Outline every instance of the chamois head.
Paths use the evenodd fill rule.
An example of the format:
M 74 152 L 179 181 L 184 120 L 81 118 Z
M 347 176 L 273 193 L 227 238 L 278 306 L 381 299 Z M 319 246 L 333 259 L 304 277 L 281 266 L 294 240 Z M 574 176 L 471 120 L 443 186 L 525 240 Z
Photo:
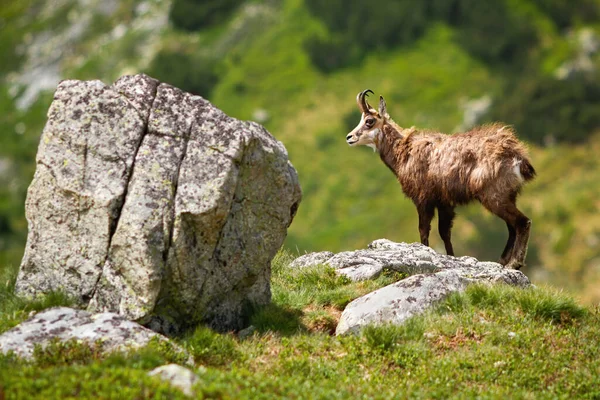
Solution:
M 380 96 L 379 108 L 377 111 L 369 105 L 366 99 L 369 93 L 374 93 L 370 90 L 364 90 L 357 95 L 357 104 L 362 113 L 361 120 L 354 130 L 347 135 L 346 140 L 350 146 L 366 145 L 375 149 L 378 141 L 378 136 L 383 130 L 386 120 L 390 118 L 387 113 L 386 104 L 384 98 Z

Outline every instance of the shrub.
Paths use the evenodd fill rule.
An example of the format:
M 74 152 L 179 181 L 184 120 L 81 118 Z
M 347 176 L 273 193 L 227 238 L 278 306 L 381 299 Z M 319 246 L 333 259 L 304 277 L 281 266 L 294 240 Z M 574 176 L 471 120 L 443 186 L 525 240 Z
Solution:
M 338 0 L 327 2 L 315 0 L 307 0 L 306 3 L 309 10 L 313 15 L 323 21 L 332 34 L 330 38 L 313 38 L 305 45 L 314 65 L 324 72 L 328 72 L 332 70 L 359 62 L 366 51 L 389 48 L 394 46 L 412 42 L 424 32 L 428 24 L 427 7 L 427 1 L 398 0 L 386 2 L 384 6 L 378 6 L 367 0 L 357 0 L 345 2 Z
M 422 1 L 402 0 L 390 1 L 379 7 L 366 0 L 321 2 L 317 0 L 307 0 L 307 5 L 312 14 L 324 22 L 332 34 L 332 38 L 311 40 L 306 47 L 315 66 L 326 72 L 360 61 L 362 53 L 375 49 L 383 49 L 410 43 L 419 38 L 431 24 L 441 21 L 456 27 L 458 31 L 457 40 L 470 52 L 488 62 L 499 62 L 507 64 L 522 57 L 537 40 L 534 26 L 526 17 L 515 12 L 503 1 L 453 0 L 426 0 Z M 343 14 L 338 11 L 344 9 Z
M 47 346 L 35 345 L 33 355 L 38 365 L 45 366 L 54 366 L 78 364 L 83 365 L 88 364 L 103 358 L 102 342 L 89 343 L 73 339 L 63 342 L 59 339 L 55 337 Z
M 345 2 L 338 0 L 327 2 L 307 0 L 306 5 L 310 12 L 328 27 L 331 36 L 311 39 L 305 46 L 314 64 L 322 71 L 327 72 L 359 62 L 365 53 L 374 49 L 388 48 L 410 43 L 419 38 L 428 27 L 437 22 L 446 23 L 457 28 L 457 40 L 469 52 L 487 62 L 508 65 L 516 62 L 521 65 L 526 62 L 531 48 L 538 44 L 536 25 L 531 16 L 520 11 L 528 7 L 518 7 L 510 0 L 490 1 L 468 0 L 397 0 L 386 2 L 384 6 L 375 6 L 367 0 L 356 0 Z M 593 0 L 585 0 L 574 2 L 567 0 L 530 0 L 540 12 L 554 22 L 559 30 L 563 30 L 582 21 L 593 22 L 600 16 L 600 6 Z
M 240 354 L 233 336 L 228 334 L 219 334 L 207 327 L 201 326 L 194 331 L 189 337 L 185 338 L 183 342 L 194 358 L 195 362 L 200 364 L 207 365 L 216 366 L 228 364 L 233 361 L 239 358 Z
M 578 20 L 589 22 L 595 21 L 600 15 L 600 7 L 598 3 L 593 0 L 580 0 L 576 1 L 568 0 L 531 0 L 538 8 L 552 19 L 559 29 L 564 29 L 573 25 L 574 22 Z
M 191 53 L 181 50 L 171 50 L 165 49 L 157 54 L 151 64 L 149 69 L 148 74 L 161 81 L 168 83 L 185 91 L 205 97 L 209 97 L 212 90 L 218 82 L 217 65 L 216 61 L 205 55 L 194 53 L 192 48 Z
M 551 321 L 555 323 L 568 323 L 584 317 L 588 313 L 586 309 L 577 303 L 572 297 L 556 291 L 552 291 L 529 290 L 522 293 L 517 299 L 519 305 L 525 314 L 531 315 L 538 318 Z
M 228 18 L 231 14 L 244 0 L 174 0 L 169 13 L 169 18 L 175 27 L 188 31 L 194 31 L 220 24 Z
M 519 133 L 531 141 L 541 144 L 554 141 L 580 142 L 586 139 L 590 132 L 600 127 L 600 111 L 597 106 L 600 101 L 600 85 L 598 81 L 583 75 L 579 75 L 567 80 L 558 80 L 552 77 L 546 77 L 528 76 L 514 81 L 508 88 L 504 97 L 500 99 L 492 112 L 492 117 L 515 125 Z
M 495 62 L 505 64 L 524 59 L 529 48 L 536 43 L 537 39 L 534 26 L 525 16 L 517 14 L 503 1 L 454 0 L 454 7 L 449 8 L 446 15 L 441 15 L 442 19 L 458 28 L 458 41 L 466 50 L 487 62 Z
M 327 73 L 357 62 L 364 53 L 360 46 L 351 42 L 340 35 L 333 35 L 328 38 L 321 38 L 313 37 L 306 42 L 304 46 L 313 64 L 321 71 Z
M 356 43 L 365 49 L 380 48 L 385 48 L 400 44 L 411 42 L 425 31 L 428 22 L 428 1 L 396 0 L 387 2 L 383 5 L 375 5 L 369 0 L 357 0 L 345 2 L 340 0 L 325 2 L 314 0 L 307 0 L 306 4 L 313 15 L 321 19 L 329 28 L 332 32 L 343 34 L 351 43 Z

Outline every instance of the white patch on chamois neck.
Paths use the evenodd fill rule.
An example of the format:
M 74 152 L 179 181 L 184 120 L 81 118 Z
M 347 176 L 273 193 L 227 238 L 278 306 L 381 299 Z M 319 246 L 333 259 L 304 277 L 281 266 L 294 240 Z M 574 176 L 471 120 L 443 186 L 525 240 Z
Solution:
M 368 147 L 372 148 L 375 153 L 378 149 L 377 150 L 377 145 L 381 139 L 381 131 L 379 128 L 375 128 L 367 133 L 368 136 L 371 141 L 372 139 L 372 143 L 367 144 Z
M 520 170 L 520 166 L 522 162 L 522 160 L 519 160 L 515 158 L 513 161 L 513 171 L 517 177 L 520 182 L 524 182 L 524 179 L 522 175 Z

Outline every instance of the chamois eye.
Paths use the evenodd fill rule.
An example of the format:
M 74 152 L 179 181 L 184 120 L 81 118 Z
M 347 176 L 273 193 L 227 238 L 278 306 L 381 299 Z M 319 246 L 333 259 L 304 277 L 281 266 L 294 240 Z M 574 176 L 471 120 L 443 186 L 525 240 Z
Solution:
M 366 125 L 368 126 L 372 126 L 374 124 L 375 120 L 376 119 L 370 118 L 366 120 Z

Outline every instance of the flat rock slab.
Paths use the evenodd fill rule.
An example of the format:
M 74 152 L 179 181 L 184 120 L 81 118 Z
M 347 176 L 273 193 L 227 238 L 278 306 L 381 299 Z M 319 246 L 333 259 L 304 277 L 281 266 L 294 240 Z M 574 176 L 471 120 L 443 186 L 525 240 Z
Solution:
M 168 341 L 168 339 L 134 322 L 130 321 L 119 315 L 111 313 L 92 314 L 88 312 L 65 307 L 56 307 L 39 312 L 19 325 L 0 335 L 0 352 L 6 354 L 12 351 L 18 356 L 27 359 L 32 359 L 35 345 L 45 347 L 54 340 L 65 341 L 71 340 L 84 341 L 92 345 L 99 341 L 102 345 L 102 351 L 106 353 L 130 350 L 145 346 L 154 338 L 161 340 Z
M 505 268 L 498 263 L 490 262 L 482 262 L 472 257 L 455 257 L 439 254 L 429 247 L 416 243 L 397 243 L 384 239 L 373 241 L 366 249 L 333 254 L 329 252 L 313 253 L 302 256 L 293 261 L 291 267 L 299 268 L 325 264 L 336 269 L 337 273 L 356 281 L 375 278 L 386 269 L 402 272 L 412 276 L 370 293 L 349 303 L 342 314 L 335 334 L 358 333 L 365 325 L 401 324 L 409 318 L 428 310 L 451 293 L 464 291 L 468 285 L 478 283 L 490 284 L 502 283 L 525 288 L 530 286 L 530 280 L 520 271 Z
M 495 271 L 482 271 L 478 274 L 472 274 L 468 271 L 464 271 L 457 268 L 444 270 L 433 274 L 421 274 L 415 275 L 375 291 L 357 299 L 348 304 L 342 314 L 336 330 L 337 335 L 349 333 L 358 333 L 364 326 L 390 324 L 400 325 L 413 316 L 423 313 L 454 292 L 463 292 L 470 284 L 481 283 L 509 282 L 521 287 L 529 287 L 529 281 L 521 272 L 513 270 Z
M 468 256 L 456 257 L 439 254 L 432 249 L 419 243 L 398 243 L 383 239 L 373 241 L 366 249 L 336 253 L 328 252 L 311 253 L 298 257 L 289 265 L 293 268 L 298 268 L 324 264 L 334 267 L 340 275 L 344 275 L 355 281 L 374 279 L 387 269 L 412 275 L 422 273 L 431 273 L 447 269 L 460 268 L 466 268 L 475 271 L 489 268 L 504 269 L 500 264 L 493 262 L 483 262 Z

